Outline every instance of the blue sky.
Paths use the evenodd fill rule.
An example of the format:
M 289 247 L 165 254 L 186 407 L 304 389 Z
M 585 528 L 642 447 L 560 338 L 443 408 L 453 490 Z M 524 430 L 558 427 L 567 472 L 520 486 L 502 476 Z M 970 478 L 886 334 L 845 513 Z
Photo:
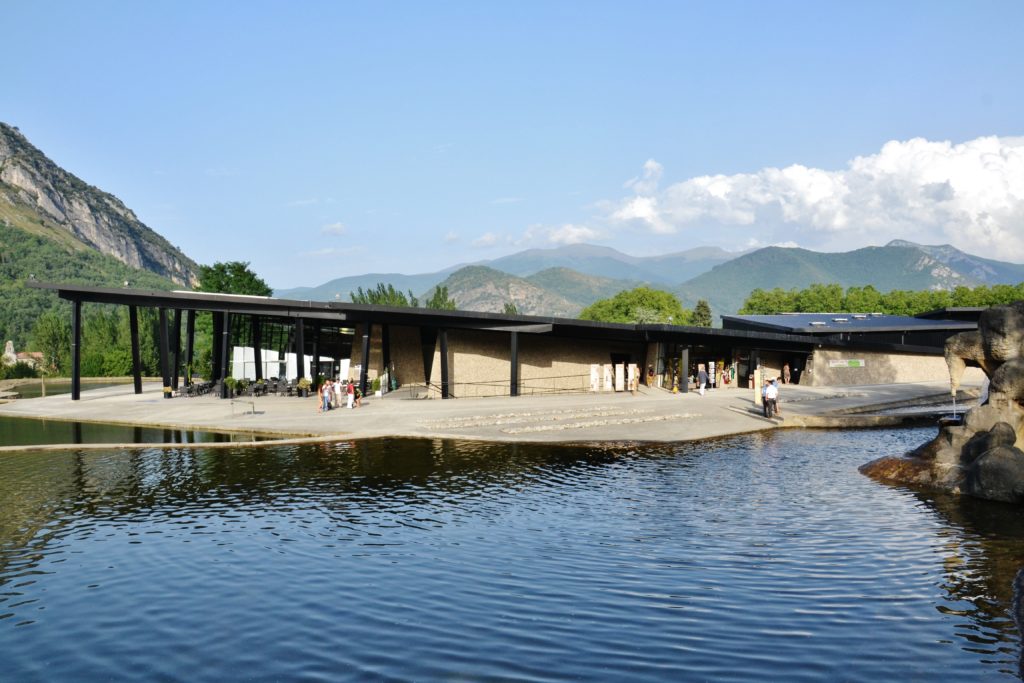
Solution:
M 4 9 L 6 67 L 0 92 L 0 119 L 17 127 L 58 164 L 123 200 L 142 220 L 200 262 L 245 260 L 275 288 L 319 284 L 334 277 L 369 272 L 426 272 L 535 247 L 586 241 L 644 256 L 715 244 L 731 251 L 774 243 L 837 251 L 899 238 L 954 245 L 987 257 L 1024 262 L 1024 51 L 1020 39 L 1024 2 L 693 3 L 513 2 L 506 3 L 56 2 L 12 3 Z

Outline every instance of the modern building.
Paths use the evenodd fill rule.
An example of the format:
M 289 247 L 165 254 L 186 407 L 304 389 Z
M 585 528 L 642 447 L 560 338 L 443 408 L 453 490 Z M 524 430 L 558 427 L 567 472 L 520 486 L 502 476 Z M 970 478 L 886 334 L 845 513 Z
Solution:
M 969 322 L 855 314 L 760 316 L 724 316 L 722 329 L 665 325 L 599 323 L 572 319 L 291 300 L 239 295 L 140 290 L 29 282 L 30 286 L 51 290 L 72 303 L 72 399 L 78 399 L 82 305 L 91 303 L 129 306 L 136 392 L 141 392 L 138 352 L 138 307 L 158 311 L 161 362 L 166 395 L 178 389 L 184 368 L 194 368 L 196 315 L 211 315 L 214 334 L 211 378 L 222 383 L 228 376 L 250 378 L 340 376 L 356 378 L 365 393 L 375 378 L 405 396 L 453 398 L 591 391 L 595 367 L 633 364 L 640 368 L 642 381 L 656 387 L 686 391 L 700 364 L 710 373 L 713 386 L 750 386 L 757 376 L 780 376 L 787 364 L 793 381 L 818 385 L 935 381 L 947 377 L 941 346 L 948 335 L 977 326 Z

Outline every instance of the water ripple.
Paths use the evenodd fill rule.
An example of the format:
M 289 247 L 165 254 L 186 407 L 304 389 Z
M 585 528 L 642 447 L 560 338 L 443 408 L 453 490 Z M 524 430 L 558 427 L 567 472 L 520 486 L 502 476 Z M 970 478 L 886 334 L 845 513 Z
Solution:
M 260 449 L 165 451 L 99 451 L 0 455 L 0 655 L 12 680 L 217 680 L 241 678 L 319 680 L 788 680 L 1015 679 L 1020 636 L 1007 614 L 1012 576 L 1024 561 L 1024 523 L 1016 509 L 956 500 L 877 485 L 856 473 L 858 464 L 884 453 L 901 453 L 929 436 L 920 430 L 762 433 L 699 444 L 579 447 L 394 439 Z

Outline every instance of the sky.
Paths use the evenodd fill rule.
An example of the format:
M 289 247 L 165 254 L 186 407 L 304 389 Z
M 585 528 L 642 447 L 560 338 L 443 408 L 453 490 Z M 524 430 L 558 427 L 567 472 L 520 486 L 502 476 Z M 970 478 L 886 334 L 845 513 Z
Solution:
M 337 277 L 373 272 L 423 273 L 521 251 L 586 241 L 645 257 L 714 244 L 733 252 L 772 244 L 838 252 L 901 238 L 924 244 L 950 244 L 979 256 L 1024 263 L 1024 2 L 598 2 L 245 2 L 36 0 L 5 3 L 0 116 L 62 167 L 121 199 L 140 219 L 200 263 L 243 260 L 275 288 L 318 285 Z

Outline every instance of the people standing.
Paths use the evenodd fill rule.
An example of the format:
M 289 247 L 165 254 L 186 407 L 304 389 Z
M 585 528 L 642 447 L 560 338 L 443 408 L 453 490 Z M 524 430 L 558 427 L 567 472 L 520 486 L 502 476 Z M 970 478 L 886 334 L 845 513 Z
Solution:
M 776 379 L 771 379 L 766 385 L 764 391 L 763 409 L 765 417 L 771 417 L 773 413 L 777 413 L 777 408 L 778 388 Z
M 330 379 L 326 379 L 320 390 L 321 400 L 320 412 L 328 412 L 331 408 L 331 397 L 333 393 L 332 384 Z
M 698 376 L 699 392 L 700 396 L 704 396 L 705 392 L 705 388 L 707 384 L 708 380 L 708 375 L 703 364 L 700 364 L 699 367 Z
M 342 404 L 342 397 L 344 388 L 344 384 L 340 377 L 333 383 L 334 393 L 334 407 L 340 408 Z
M 791 378 L 791 374 L 790 367 L 788 363 L 783 365 L 782 372 L 782 382 L 789 385 Z
M 353 381 L 350 379 L 348 382 L 346 390 L 347 398 L 347 409 L 353 409 L 354 405 L 355 391 L 355 387 Z

